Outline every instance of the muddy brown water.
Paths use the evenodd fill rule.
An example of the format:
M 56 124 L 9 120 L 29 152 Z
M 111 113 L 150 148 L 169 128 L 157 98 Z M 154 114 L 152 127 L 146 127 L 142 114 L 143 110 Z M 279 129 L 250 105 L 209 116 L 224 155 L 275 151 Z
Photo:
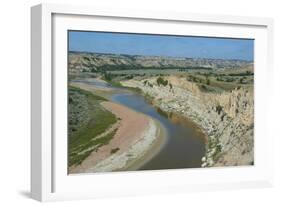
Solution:
M 168 114 L 155 107 L 140 94 L 129 91 L 125 89 L 116 88 L 116 92 L 110 97 L 111 101 L 124 105 L 137 111 L 145 114 L 159 121 L 165 127 L 167 134 L 167 141 L 160 151 L 140 168 L 138 170 L 151 170 L 168 169 L 191 168 L 197 168 L 201 167 L 201 160 L 205 153 L 205 136 L 194 123 L 183 117 L 172 113 Z M 82 81 L 85 83 L 94 85 L 100 87 L 115 88 L 106 83 L 91 81 L 86 82 Z
M 152 105 L 148 103 L 144 97 L 138 94 L 116 94 L 111 97 L 113 101 L 124 105 L 154 118 L 158 120 L 165 128 L 167 132 L 167 141 L 165 145 L 160 152 L 149 161 L 140 168 L 140 170 L 172 169 L 183 168 L 196 168 L 201 167 L 201 159 L 204 155 L 205 151 L 205 142 L 204 135 L 200 132 L 196 126 L 187 120 L 175 114 L 166 114 L 156 108 Z

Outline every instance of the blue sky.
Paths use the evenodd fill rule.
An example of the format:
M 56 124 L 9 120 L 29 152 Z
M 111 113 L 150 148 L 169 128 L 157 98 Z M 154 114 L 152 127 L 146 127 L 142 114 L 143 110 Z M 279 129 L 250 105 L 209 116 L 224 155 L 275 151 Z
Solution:
M 69 51 L 76 51 L 93 52 L 102 53 L 113 53 L 118 54 L 141 55 L 165 56 L 180 57 L 203 58 L 228 59 L 232 59 L 253 60 L 254 46 L 254 40 L 244 39 L 209 38 L 200 37 L 184 36 L 149 35 L 137 34 L 113 33 L 100 32 L 70 31 L 69 34 Z

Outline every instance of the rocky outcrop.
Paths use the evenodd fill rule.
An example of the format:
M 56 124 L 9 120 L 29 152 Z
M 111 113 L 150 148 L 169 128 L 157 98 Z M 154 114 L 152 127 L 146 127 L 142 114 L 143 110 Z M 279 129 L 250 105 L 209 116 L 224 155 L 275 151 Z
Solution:
M 206 154 L 202 159 L 202 167 L 221 166 L 250 165 L 254 163 L 254 142 L 253 138 L 254 124 L 254 109 L 253 88 L 252 86 L 241 88 L 237 88 L 231 91 L 225 91 L 221 93 L 217 93 L 205 92 L 200 89 L 197 84 L 187 81 L 185 77 L 171 76 L 166 76 L 164 80 L 168 80 L 169 84 L 165 86 L 157 84 L 156 78 L 149 78 L 138 81 L 134 80 L 129 80 L 121 83 L 125 86 L 140 88 L 145 95 L 151 98 L 153 103 L 163 111 L 176 113 L 185 116 L 200 126 L 208 138 L 206 149 Z

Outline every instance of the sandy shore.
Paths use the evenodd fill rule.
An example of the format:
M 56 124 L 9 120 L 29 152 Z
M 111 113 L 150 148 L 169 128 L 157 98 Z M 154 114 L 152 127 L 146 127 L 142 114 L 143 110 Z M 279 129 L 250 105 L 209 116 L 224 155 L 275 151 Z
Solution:
M 106 84 L 108 83 L 103 80 L 94 78 L 90 78 L 86 79 L 82 80 L 84 81 L 74 82 L 70 82 L 70 85 L 81 88 L 81 89 L 92 92 L 97 95 L 101 96 L 105 98 L 110 98 L 111 95 L 119 91 L 118 88 L 108 87 L 100 85 L 95 85 L 98 84 Z
M 102 106 L 114 114 L 121 119 L 120 125 L 113 139 L 108 144 L 101 147 L 96 151 L 91 153 L 80 165 L 70 168 L 69 172 L 72 174 L 75 173 L 81 173 L 104 172 L 126 170 L 132 168 L 136 169 L 143 165 L 153 154 L 150 150 L 154 149 L 154 153 L 160 150 L 164 143 L 163 130 L 157 121 L 147 116 L 124 106 L 111 102 L 102 102 Z M 115 154 L 111 154 L 111 149 L 120 148 Z

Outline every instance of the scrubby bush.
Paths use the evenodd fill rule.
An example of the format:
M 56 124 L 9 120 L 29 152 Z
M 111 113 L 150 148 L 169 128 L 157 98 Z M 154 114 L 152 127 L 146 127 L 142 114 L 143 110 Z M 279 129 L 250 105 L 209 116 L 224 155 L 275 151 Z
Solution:
M 220 116 L 221 111 L 222 113 L 223 107 L 221 105 L 217 105 L 216 107 L 216 111 Z
M 174 88 L 173 87 L 171 83 L 169 83 L 170 89 Z
M 163 85 L 163 86 L 167 86 L 168 82 L 168 80 L 164 80 L 162 77 L 158 77 L 157 80 L 157 82 L 158 86 Z
M 206 91 L 207 89 L 206 85 L 202 84 L 203 85 L 200 85 L 203 90 Z
M 245 79 L 247 78 L 243 77 L 241 78 L 240 78 L 239 82 L 240 84 L 244 84 L 245 83 Z
M 120 148 L 116 147 L 118 148 L 111 149 L 111 152 L 109 153 L 113 154 L 120 150 Z
M 129 80 L 134 78 L 134 76 L 133 75 L 129 75 L 124 78 Z
M 105 72 L 104 75 L 104 79 L 107 81 L 111 81 L 112 79 L 112 77 L 110 73 Z

